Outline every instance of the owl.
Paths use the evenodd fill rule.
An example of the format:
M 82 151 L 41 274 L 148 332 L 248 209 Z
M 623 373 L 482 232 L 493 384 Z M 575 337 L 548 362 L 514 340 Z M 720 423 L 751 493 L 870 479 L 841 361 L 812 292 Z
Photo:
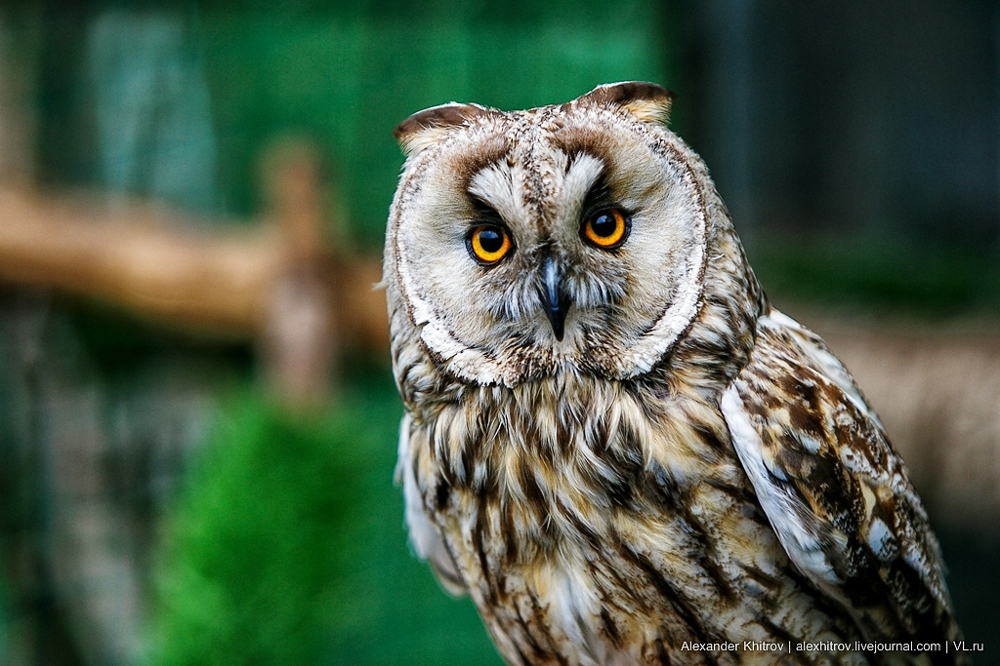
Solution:
M 602 86 L 566 104 L 510 112 L 456 102 L 417 112 L 395 130 L 407 158 L 388 220 L 384 265 L 394 374 L 405 408 L 400 433 L 397 470 L 411 542 L 449 592 L 470 594 L 499 653 L 510 665 L 580 665 L 791 663 L 961 663 L 950 641 L 960 637 L 944 580 L 940 549 L 902 462 L 851 375 L 817 335 L 770 306 L 749 265 L 732 223 L 701 159 L 665 126 L 673 94 L 655 84 L 631 82 Z

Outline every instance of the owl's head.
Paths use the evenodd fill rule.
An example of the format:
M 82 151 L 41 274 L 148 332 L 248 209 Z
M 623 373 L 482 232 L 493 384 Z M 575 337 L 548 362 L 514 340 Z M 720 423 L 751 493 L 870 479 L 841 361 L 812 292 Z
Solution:
M 733 236 L 731 226 L 701 160 L 665 126 L 673 94 L 661 87 L 643 82 L 604 85 L 566 104 L 512 112 L 456 103 L 430 108 L 407 118 L 395 131 L 408 158 L 390 212 L 386 246 L 385 273 L 396 344 L 417 337 L 437 366 L 461 381 L 509 386 L 567 371 L 623 380 L 647 372 L 668 353 L 700 313 L 716 239 Z

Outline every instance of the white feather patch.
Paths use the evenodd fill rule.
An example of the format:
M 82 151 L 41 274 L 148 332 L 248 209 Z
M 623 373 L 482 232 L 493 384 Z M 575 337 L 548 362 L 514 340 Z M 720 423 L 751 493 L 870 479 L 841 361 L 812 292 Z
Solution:
M 523 173 L 517 179 L 512 169 L 505 162 L 488 166 L 475 174 L 470 181 L 468 189 L 470 193 L 480 198 L 494 208 L 503 219 L 510 220 L 524 219 L 527 215 L 522 198 L 514 195 L 515 180 L 523 182 Z
M 877 517 L 870 525 L 868 535 L 868 543 L 873 552 L 881 559 L 885 560 L 885 549 L 893 537 L 886 523 Z
M 577 206 L 581 205 L 594 183 L 604 170 L 605 166 L 601 160 L 582 152 L 574 159 L 565 176 L 562 185 L 562 199 Z
M 724 392 L 721 402 L 721 409 L 731 436 L 734 448 L 756 492 L 762 507 L 790 559 L 806 576 L 824 586 L 837 586 L 839 579 L 813 533 L 805 523 L 805 516 L 812 515 L 810 509 L 804 506 L 784 487 L 774 480 L 766 465 L 761 438 L 747 414 L 735 382 Z

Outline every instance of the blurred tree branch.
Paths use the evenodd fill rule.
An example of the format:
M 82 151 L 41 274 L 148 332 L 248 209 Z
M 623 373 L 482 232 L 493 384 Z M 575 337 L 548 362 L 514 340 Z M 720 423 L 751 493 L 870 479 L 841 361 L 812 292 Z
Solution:
M 80 199 L 44 197 L 22 190 L 0 191 L 0 280 L 62 291 L 103 300 L 176 324 L 243 337 L 257 337 L 265 329 L 270 296 L 282 276 L 309 261 L 296 238 L 287 236 L 281 220 L 251 229 L 235 229 L 225 232 L 192 223 L 192 219 L 148 205 L 132 204 L 110 208 Z M 381 297 L 371 293 L 381 274 L 381 262 L 375 258 L 327 259 L 330 284 L 338 294 L 334 306 L 349 340 L 376 348 L 387 347 L 388 329 Z
M 0 279 L 15 283 L 60 290 L 108 301 L 152 316 L 187 325 L 218 330 L 237 335 L 251 335 L 260 328 L 264 295 L 284 263 L 282 244 L 272 228 L 225 233 L 200 231 L 177 217 L 147 206 L 132 205 L 112 210 L 77 200 L 45 198 L 23 192 L 5 191 L 0 194 Z

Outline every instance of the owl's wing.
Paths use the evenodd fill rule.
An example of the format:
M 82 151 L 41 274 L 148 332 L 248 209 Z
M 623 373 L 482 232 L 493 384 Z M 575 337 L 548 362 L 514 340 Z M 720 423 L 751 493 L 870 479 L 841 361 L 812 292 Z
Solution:
M 726 390 L 720 403 L 736 452 L 777 535 L 792 562 L 816 586 L 847 607 L 864 633 L 871 639 L 911 637 L 944 640 L 958 637 L 945 584 L 938 543 L 930 528 L 926 512 L 908 478 L 900 458 L 886 438 L 880 423 L 844 367 L 818 336 L 775 310 L 759 319 L 757 340 L 749 362 Z
M 398 458 L 395 476 L 396 483 L 403 486 L 405 519 L 411 544 L 418 557 L 429 562 L 437 578 L 446 591 L 455 596 L 460 596 L 466 593 L 467 589 L 450 554 L 445 546 L 438 529 L 427 516 L 412 466 L 409 447 L 410 431 L 410 417 L 407 413 L 403 418 L 400 427 Z

